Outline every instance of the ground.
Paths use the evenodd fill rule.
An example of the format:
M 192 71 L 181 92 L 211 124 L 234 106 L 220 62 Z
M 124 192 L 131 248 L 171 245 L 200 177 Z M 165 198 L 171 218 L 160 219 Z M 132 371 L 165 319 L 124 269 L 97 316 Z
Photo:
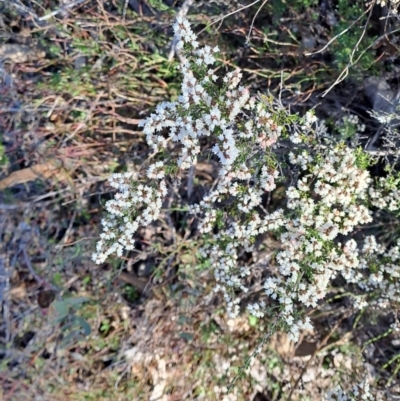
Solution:
M 322 399 L 323 392 L 337 379 L 366 375 L 387 386 L 397 385 L 400 342 L 383 317 L 348 314 L 346 296 L 339 285 L 334 286 L 327 301 L 309 312 L 317 329 L 305 335 L 295 347 L 283 332 L 268 336 L 268 321 L 250 319 L 245 313 L 235 320 L 227 318 L 223 300 L 213 292 L 212 268 L 196 259 L 198 243 L 190 234 L 192 221 L 185 204 L 199 200 L 214 181 L 217 173 L 212 161 L 196 166 L 193 192 L 183 186 L 177 191 L 173 208 L 167 205 L 161 221 L 137 235 L 140 245 L 133 256 L 112 259 L 103 265 L 95 265 L 91 259 L 100 230 L 104 202 L 113 195 L 105 180 L 114 172 L 121 172 L 144 162 L 149 152 L 138 124 L 161 101 L 176 98 L 180 88 L 177 55 L 171 52 L 172 23 L 183 2 L 174 0 L 82 1 L 67 9 L 59 0 L 24 1 L 0 1 L 0 233 L 0 290 L 3 318 L 0 328 L 0 378 L 3 400 L 218 400 Z M 252 5 L 250 1 L 192 1 L 187 14 L 203 42 L 221 46 L 220 70 L 238 66 L 245 72 L 245 84 L 254 93 L 272 93 L 295 112 L 303 113 L 314 106 L 329 128 L 353 138 L 357 129 L 346 123 L 348 115 L 356 115 L 365 126 L 363 141 L 373 138 L 379 148 L 378 123 L 367 112 L 376 106 L 379 90 L 366 90 L 365 78 L 372 77 L 390 94 L 394 93 L 400 74 L 397 19 L 382 19 L 386 9 L 376 6 L 368 14 L 364 2 L 297 0 L 291 4 L 278 0 Z M 261 291 L 262 270 L 273 266 L 273 255 L 280 245 L 272 235 L 261 239 L 248 301 Z M 263 354 L 252 360 L 244 375 L 239 375 L 247 359 L 265 336 Z M 359 18 L 359 23 L 330 44 L 331 40 Z M 282 202 L 283 187 L 272 202 Z M 231 394 L 223 395 L 231 384 Z

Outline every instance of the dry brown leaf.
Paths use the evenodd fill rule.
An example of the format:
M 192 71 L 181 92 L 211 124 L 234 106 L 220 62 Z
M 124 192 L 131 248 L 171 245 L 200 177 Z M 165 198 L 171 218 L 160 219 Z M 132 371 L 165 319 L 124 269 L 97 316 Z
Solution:
M 315 342 L 303 341 L 296 347 L 294 354 L 294 356 L 301 357 L 309 356 L 313 355 L 316 350 L 318 347 L 318 342 L 314 341 Z
M 27 294 L 26 288 L 24 284 L 20 285 L 20 286 L 12 288 L 9 292 L 10 298 L 14 300 L 16 299 L 20 299 L 24 298 Z M 1 397 L 0 399 L 1 401 Z
M 3 190 L 19 184 L 23 184 L 38 179 L 55 179 L 59 181 L 69 180 L 70 178 L 68 174 L 59 166 L 55 165 L 57 163 L 48 162 L 40 164 L 11 173 L 9 176 L 0 181 L 0 190 Z
M 289 358 L 293 357 L 294 353 L 294 345 L 293 341 L 290 340 L 288 334 L 284 332 L 277 332 L 271 337 L 270 344 L 271 348 L 275 350 L 282 358 Z
M 219 169 L 219 166 L 212 161 L 208 161 L 210 162 L 198 162 L 195 167 L 195 173 L 199 175 L 203 175 L 207 177 L 207 178 L 211 176 L 214 180 L 217 177 Z

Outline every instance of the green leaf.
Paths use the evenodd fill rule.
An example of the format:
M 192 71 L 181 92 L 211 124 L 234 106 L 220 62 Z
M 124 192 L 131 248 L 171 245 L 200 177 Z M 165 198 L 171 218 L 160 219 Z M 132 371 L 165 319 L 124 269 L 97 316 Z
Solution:
M 85 336 L 87 336 L 91 334 L 91 328 L 87 321 L 83 318 L 80 316 L 75 316 L 75 321 L 80 325 L 83 330 Z
M 189 333 L 185 332 L 181 332 L 180 334 L 180 338 L 185 339 L 187 341 L 192 341 L 193 339 L 193 335 Z
M 178 321 L 179 322 L 177 323 L 182 325 L 186 323 L 187 321 L 187 319 L 185 315 L 179 315 Z
M 61 273 L 58 272 L 54 274 L 53 281 L 56 286 L 61 286 L 63 280 L 62 277 Z
M 253 327 L 257 325 L 257 321 L 258 321 L 257 317 L 253 316 L 249 316 L 249 322 L 250 326 L 252 326 Z
M 76 306 L 89 301 L 89 299 L 85 297 L 77 297 L 75 298 L 69 298 L 64 300 L 64 302 L 71 306 Z
M 65 318 L 69 313 L 69 307 L 67 303 L 63 301 L 55 301 L 54 303 L 53 301 L 53 306 L 56 311 L 58 315 L 58 318 L 61 319 Z

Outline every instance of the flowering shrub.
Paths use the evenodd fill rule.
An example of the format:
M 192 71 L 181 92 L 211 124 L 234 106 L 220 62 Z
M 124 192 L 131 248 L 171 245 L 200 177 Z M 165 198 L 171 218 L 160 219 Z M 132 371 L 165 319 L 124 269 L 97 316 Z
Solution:
M 134 249 L 134 234 L 139 227 L 148 225 L 159 218 L 170 180 L 177 180 L 201 159 L 212 158 L 219 163 L 218 180 L 198 204 L 190 205 L 190 213 L 197 217 L 202 245 L 201 256 L 208 259 L 214 268 L 216 291 L 223 293 L 229 315 L 235 317 L 240 313 L 240 293 L 248 292 L 247 277 L 253 273 L 240 256 L 243 251 L 253 252 L 257 236 L 267 232 L 273 232 L 280 240 L 280 247 L 275 259 L 279 270 L 275 273 L 269 272 L 264 284 L 265 298 L 248 306 L 249 313 L 260 318 L 267 314 L 274 315 L 279 326 L 287 332 L 293 341 L 298 341 L 302 330 L 312 328 L 311 318 L 301 316 L 306 307 L 315 307 L 326 296 L 333 279 L 339 275 L 354 287 L 354 306 L 358 308 L 378 306 L 389 308 L 390 304 L 400 302 L 400 293 L 397 281 L 399 276 L 400 243 L 388 248 L 379 244 L 373 236 L 365 237 L 362 248 L 352 236 L 357 228 L 372 221 L 375 212 L 386 208 L 390 212 L 399 212 L 400 180 L 390 176 L 374 181 L 367 169 L 373 162 L 362 149 L 348 147 L 328 134 L 324 125 L 310 111 L 302 118 L 292 114 L 271 97 L 264 96 L 252 97 L 246 88 L 239 86 L 242 75 L 239 69 L 218 77 L 213 69 L 219 47 L 200 46 L 187 20 L 177 19 L 174 29 L 182 55 L 180 68 L 183 78 L 181 96 L 174 102 L 164 102 L 141 124 L 148 144 L 154 153 L 145 177 L 136 171 L 112 176 L 109 183 L 117 190 L 116 196 L 105 205 L 110 216 L 102 220 L 103 230 L 92 260 L 102 264 L 112 254 L 120 255 Z M 266 195 L 286 183 L 286 205 L 271 211 L 265 209 Z M 328 399 L 359 399 L 355 392 L 369 392 L 364 385 L 353 390 L 354 396 L 330 395 Z

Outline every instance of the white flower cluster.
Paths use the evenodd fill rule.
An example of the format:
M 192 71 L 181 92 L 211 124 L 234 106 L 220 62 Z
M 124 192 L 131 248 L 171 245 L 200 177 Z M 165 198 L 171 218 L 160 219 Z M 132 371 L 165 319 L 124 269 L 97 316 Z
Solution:
M 192 31 L 187 20 L 178 17 L 174 27 L 175 34 L 178 39 L 178 48 L 187 47 L 192 53 L 194 60 L 189 56 L 188 58 L 183 57 L 180 68 L 183 75 L 182 92 L 177 102 L 162 102 L 157 108 L 155 113 L 141 123 L 148 144 L 156 151 L 167 148 L 170 141 L 182 146 L 177 165 L 182 169 L 187 169 L 197 162 L 197 158 L 201 151 L 199 140 L 202 136 L 216 135 L 217 142 L 212 149 L 213 153 L 217 155 L 222 165 L 229 169 L 236 159 L 238 154 L 233 126 L 236 118 L 246 104 L 249 98 L 249 91 L 242 87 L 237 87 L 241 77 L 239 70 L 227 74 L 222 80 L 226 86 L 221 92 L 214 82 L 219 79 L 208 66 L 215 62 L 215 54 L 219 51 L 218 47 L 211 48 L 207 46 L 197 49 L 199 45 L 196 36 Z M 161 131 L 168 128 L 169 133 L 167 137 Z
M 390 178 L 380 177 L 377 182 L 377 184 L 374 188 L 372 185 L 369 189 L 369 193 L 370 199 L 372 205 L 379 209 L 385 209 L 391 212 L 400 211 L 400 177 L 395 178 L 391 177 Z
M 166 183 L 162 180 L 157 187 L 137 183 L 137 176 L 132 172 L 114 174 L 109 180 L 110 185 L 118 191 L 112 200 L 107 201 L 106 206 L 109 216 L 101 221 L 103 229 L 96 247 L 96 251 L 92 256 L 93 261 L 98 264 L 103 263 L 111 254 L 115 254 L 121 258 L 124 250 L 134 250 L 134 244 L 133 235 L 140 226 L 146 226 L 158 219 L 161 208 L 163 198 L 167 193 Z
M 400 301 L 400 285 L 399 281 L 400 275 L 400 240 L 393 246 L 388 249 L 378 243 L 375 236 L 367 236 L 364 241 L 364 245 L 358 257 L 359 261 L 358 270 L 348 281 L 357 284 L 362 290 L 363 294 L 375 294 L 372 298 L 368 300 L 368 306 L 391 311 L 391 305 L 395 311 Z M 362 303 L 361 307 L 365 307 L 366 305 Z
M 327 151 L 320 161 L 315 160 L 304 151 L 297 156 L 291 155 L 292 162 L 300 165 L 307 172 L 298 180 L 297 187 L 289 187 L 287 191 L 288 207 L 296 212 L 295 217 L 285 222 L 286 232 L 281 235 L 282 250 L 276 257 L 282 277 L 270 278 L 264 284 L 265 293 L 280 302 L 290 336 L 294 340 L 298 339 L 300 329 L 311 326 L 309 321 L 295 321 L 295 307 L 300 304 L 315 307 L 318 301 L 325 297 L 328 285 L 338 272 L 348 276 L 357 263 L 354 252 L 356 245 L 351 239 L 342 247 L 340 243 L 336 246 L 327 246 L 340 234 L 346 235 L 358 225 L 371 221 L 370 213 L 365 206 L 357 204 L 357 200 L 365 198 L 366 192 L 370 179 L 368 173 L 356 167 L 356 157 L 351 150 L 338 147 Z M 311 191 L 318 195 L 320 199 L 311 198 Z
M 366 128 L 365 124 L 361 123 L 360 119 L 357 115 L 353 114 L 349 114 L 348 116 L 344 116 L 341 121 L 340 120 L 337 124 L 339 132 L 344 136 L 348 136 L 351 132 L 352 131 L 354 131 L 354 133 L 360 133 L 364 132 Z
M 280 313 L 291 338 L 297 342 L 301 330 L 312 328 L 310 320 L 297 318 L 297 307 L 301 305 L 315 307 L 318 301 L 325 297 L 329 283 L 340 272 L 347 278 L 352 278 L 359 262 L 357 258 L 357 245 L 354 240 L 350 240 L 343 246 L 333 242 L 339 234 L 347 235 L 357 226 L 371 221 L 370 211 L 359 201 L 366 198 L 367 189 L 371 180 L 367 172 L 357 167 L 356 155 L 349 148 L 338 147 L 328 150 L 317 160 L 304 150 L 295 155 L 293 152 L 289 157 L 292 163 L 300 165 L 303 175 L 297 182 L 297 187 L 289 187 L 287 191 L 288 207 L 295 212 L 294 217 L 286 218 L 282 209 L 267 215 L 258 213 L 257 207 L 261 204 L 263 189 L 269 191 L 275 188 L 275 180 L 278 176 L 277 171 L 263 168 L 256 180 L 243 166 L 241 179 L 252 179 L 252 186 L 249 182 L 238 191 L 238 174 L 231 175 L 237 179 L 233 184 L 226 175 L 217 188 L 200 203 L 192 208 L 197 212 L 206 211 L 201 231 L 210 233 L 218 219 L 218 215 L 213 207 L 225 193 L 235 200 L 237 210 L 249 216 L 246 222 L 239 219 L 226 220 L 223 229 L 212 236 L 216 245 L 205 248 L 203 252 L 211 261 L 215 269 L 215 276 L 218 283 L 217 290 L 222 291 L 227 302 L 230 315 L 235 316 L 239 311 L 239 301 L 234 295 L 234 289 L 247 290 L 243 283 L 244 278 L 251 273 L 247 268 L 238 268 L 238 249 L 244 249 L 249 253 L 253 248 L 253 239 L 258 235 L 282 227 L 286 231 L 280 236 L 282 249 L 277 255 L 280 277 L 269 277 L 264 284 L 265 293 L 279 303 Z M 264 303 L 249 305 L 249 311 L 259 318 L 265 314 Z M 317 195 L 312 197 L 311 192 Z
M 200 152 L 200 137 L 215 135 L 216 143 L 211 151 L 216 154 L 224 168 L 220 175 L 229 172 L 238 155 L 235 137 L 240 137 L 239 132 L 234 132 L 235 119 L 249 99 L 248 89 L 237 86 L 241 77 L 239 70 L 227 74 L 223 79 L 226 88 L 222 91 L 213 83 L 219 78 L 206 66 L 215 62 L 215 53 L 219 51 L 218 46 L 211 49 L 208 45 L 195 51 L 199 46 L 187 20 L 178 18 L 174 28 L 178 41 L 178 48 L 183 48 L 186 44 L 195 56 L 195 62 L 183 57 L 180 68 L 183 75 L 182 93 L 177 102 L 164 102 L 158 105 L 155 113 L 141 123 L 148 145 L 155 151 L 166 149 L 171 141 L 182 147 L 176 164 L 179 169 L 187 169 L 195 163 Z M 139 226 L 146 226 L 158 218 L 162 204 L 162 199 L 167 193 L 165 181 L 153 182 L 165 178 L 166 167 L 163 161 L 158 161 L 148 167 L 148 178 L 154 181 L 149 185 L 137 184 L 137 178 L 133 173 L 115 174 L 110 180 L 110 184 L 118 191 L 113 200 L 107 201 L 106 208 L 110 216 L 102 221 L 103 231 L 97 244 L 97 252 L 93 254 L 93 260 L 97 263 L 103 263 L 112 253 L 121 256 L 124 249 L 132 251 L 134 244 L 133 236 Z M 264 170 L 263 175 L 265 188 L 273 188 L 273 181 Z M 254 199 L 242 199 L 249 209 L 253 207 Z M 169 129 L 169 135 L 165 136 L 162 130 Z
M 301 130 L 304 136 L 304 133 L 311 130 L 314 123 L 316 123 L 318 120 L 314 113 L 310 111 L 308 111 L 305 115 L 303 121 L 303 125 L 301 126 Z M 300 132 L 296 130 L 290 135 L 289 139 L 295 144 L 299 144 L 303 142 L 302 136 Z
M 214 290 L 222 292 L 227 303 L 228 314 L 233 318 L 237 316 L 239 312 L 239 304 L 240 300 L 234 294 L 233 289 L 241 289 L 245 294 L 248 290 L 243 283 L 244 278 L 250 275 L 250 270 L 246 267 L 238 267 L 238 250 L 243 248 L 250 253 L 253 249 L 252 238 L 259 234 L 269 231 L 275 230 L 284 224 L 283 213 L 282 209 L 266 216 L 262 219 L 256 212 L 247 224 L 241 224 L 238 222 L 234 222 L 217 234 L 212 237 L 216 244 L 212 246 L 207 246 L 202 249 L 203 256 L 209 258 L 214 270 L 215 277 L 218 284 Z M 261 317 L 265 312 L 265 304 L 262 300 L 259 304 L 254 304 L 249 307 L 250 312 L 255 312 L 255 316 Z

